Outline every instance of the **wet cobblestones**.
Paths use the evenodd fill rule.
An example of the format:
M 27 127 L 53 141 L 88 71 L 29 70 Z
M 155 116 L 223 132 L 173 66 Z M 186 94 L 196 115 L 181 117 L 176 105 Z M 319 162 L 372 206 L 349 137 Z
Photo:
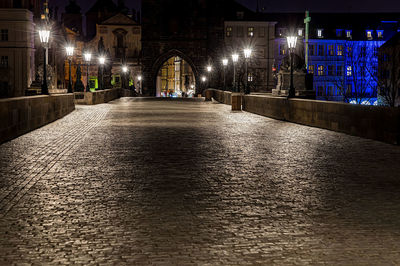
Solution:
M 0 146 L 0 264 L 138 264 L 174 265 L 259 264 L 296 264 L 395 265 L 400 263 L 400 147 L 319 129 L 278 121 L 247 113 L 231 112 L 228 106 L 212 103 L 186 102 L 140 101 L 124 98 L 110 104 L 82 107 L 63 119 Z

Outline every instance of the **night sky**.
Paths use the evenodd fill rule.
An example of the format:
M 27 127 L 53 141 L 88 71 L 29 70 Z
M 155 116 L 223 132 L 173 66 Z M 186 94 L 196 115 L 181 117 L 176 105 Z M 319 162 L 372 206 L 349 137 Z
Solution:
M 286 0 L 275 1 L 269 0 L 260 0 L 260 8 L 264 8 L 265 11 L 270 12 L 302 12 L 308 8 L 311 12 L 400 12 L 400 1 L 398 0 L 337 0 L 333 1 L 313 0 L 302 0 L 304 1 Z M 84 13 L 96 0 L 77 0 L 78 4 L 82 7 Z M 236 0 L 239 2 L 244 4 L 250 8 L 255 9 L 257 0 Z M 61 9 L 69 0 L 49 0 L 50 6 L 58 5 Z M 134 7 L 138 9 L 140 5 L 140 0 L 125 0 L 126 5 L 131 8 Z

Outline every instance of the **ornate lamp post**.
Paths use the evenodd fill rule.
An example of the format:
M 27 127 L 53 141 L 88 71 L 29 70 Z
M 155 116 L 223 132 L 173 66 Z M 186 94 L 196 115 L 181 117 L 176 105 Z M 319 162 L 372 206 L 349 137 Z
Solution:
M 92 56 L 90 52 L 86 52 L 84 55 L 85 60 L 87 64 L 87 79 L 86 92 L 90 92 L 89 74 L 90 64 L 91 58 Z
M 127 77 L 128 71 L 128 67 L 126 66 L 122 66 L 123 78 L 123 86 L 121 86 L 125 89 L 126 89 Z
M 238 91 L 237 90 L 236 79 L 236 63 L 237 63 L 239 59 L 239 55 L 235 53 L 236 54 L 232 54 L 233 67 L 234 71 L 233 80 L 234 92 Z
M 50 30 L 46 27 L 42 28 L 44 29 L 39 30 L 40 43 L 41 42 L 42 44 L 44 49 L 44 53 L 43 72 L 43 77 L 42 90 L 42 94 L 47 95 L 49 94 L 47 82 L 47 52 L 50 35 Z
M 212 66 L 210 65 L 209 65 L 206 67 L 208 75 L 207 74 L 208 85 L 207 83 L 208 87 L 210 87 L 210 82 L 211 78 L 210 78 L 212 70 Z
M 224 88 L 222 89 L 226 90 L 226 68 L 228 64 L 228 59 L 224 58 L 223 60 L 222 58 L 223 70 L 223 84 Z
M 287 42 L 290 53 L 290 85 L 288 97 L 291 98 L 295 97 L 295 91 L 293 79 L 293 68 L 294 62 L 293 64 L 294 58 L 294 51 L 296 47 L 297 41 L 297 36 L 291 36 L 287 37 Z
M 250 94 L 250 90 L 248 84 L 248 62 L 251 56 L 252 52 L 252 50 L 248 48 L 244 49 L 245 64 L 246 68 L 245 72 L 246 72 L 245 89 L 245 94 Z
M 104 70 L 104 66 L 106 59 L 104 56 L 100 56 L 98 60 L 99 60 L 100 68 L 101 72 L 100 83 L 99 89 L 102 90 L 104 89 L 103 79 L 104 73 L 103 74 Z
M 138 76 L 139 88 L 139 93 L 142 94 L 142 83 L 141 85 L 142 80 L 142 76 L 140 75 Z
M 72 93 L 73 92 L 72 89 L 71 71 L 72 64 L 71 62 L 74 51 L 74 47 L 70 45 L 69 44 L 66 48 L 67 58 L 68 56 L 69 68 L 69 78 L 68 89 L 68 93 Z

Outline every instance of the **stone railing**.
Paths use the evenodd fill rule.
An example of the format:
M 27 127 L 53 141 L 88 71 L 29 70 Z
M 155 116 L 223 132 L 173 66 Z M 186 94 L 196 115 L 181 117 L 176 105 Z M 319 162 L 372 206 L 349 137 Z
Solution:
M 76 92 L 74 93 L 75 97 L 75 104 L 89 105 L 93 105 L 105 103 L 112 101 L 121 97 L 133 97 L 134 95 L 133 91 L 118 88 L 114 88 L 116 89 L 101 90 L 94 92 Z
M 288 99 L 284 97 L 275 97 L 267 95 L 246 95 L 242 97 L 242 109 L 245 111 L 277 119 L 330 130 L 399 145 L 400 143 L 400 108 L 394 108 L 375 106 L 367 106 L 348 104 L 344 103 L 301 99 Z M 226 103 L 228 99 L 223 91 L 212 90 L 212 96 L 217 102 Z
M 61 118 L 70 113 L 75 109 L 74 100 L 74 96 L 71 94 L 61 94 L 63 95 L 45 96 L 39 96 L 23 97 L 0 99 L 0 143 L 10 140 Z

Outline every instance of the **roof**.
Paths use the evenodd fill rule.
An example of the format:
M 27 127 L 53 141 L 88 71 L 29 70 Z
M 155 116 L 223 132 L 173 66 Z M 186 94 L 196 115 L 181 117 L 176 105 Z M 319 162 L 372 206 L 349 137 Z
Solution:
M 376 35 L 376 30 L 384 30 L 383 39 L 386 40 L 392 37 L 400 27 L 400 13 L 310 13 L 311 20 L 310 25 L 310 38 L 316 37 L 316 29 L 324 29 L 323 34 L 325 39 L 338 38 L 336 30 L 352 30 L 352 40 L 361 40 L 366 39 L 366 30 L 372 30 Z M 304 28 L 304 23 L 305 13 L 264 13 L 267 19 L 269 20 L 278 22 L 276 29 L 285 28 L 295 30 L 298 28 Z M 345 38 L 344 33 L 342 38 Z
M 121 13 L 118 13 L 113 16 L 107 19 L 100 24 L 103 25 L 137 25 L 137 22 L 135 21 L 131 18 L 126 15 Z
M 392 47 L 398 45 L 400 42 L 400 32 L 397 33 L 385 43 L 381 46 L 381 49 L 384 49 Z

